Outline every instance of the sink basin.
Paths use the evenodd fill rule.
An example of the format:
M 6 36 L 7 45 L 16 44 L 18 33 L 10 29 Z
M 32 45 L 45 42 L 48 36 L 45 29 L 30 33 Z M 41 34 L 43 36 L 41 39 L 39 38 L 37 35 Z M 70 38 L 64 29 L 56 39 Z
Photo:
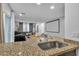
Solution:
M 69 45 L 58 41 L 52 41 L 50 42 L 38 43 L 38 45 L 42 50 L 46 50 L 54 48 L 61 48 Z

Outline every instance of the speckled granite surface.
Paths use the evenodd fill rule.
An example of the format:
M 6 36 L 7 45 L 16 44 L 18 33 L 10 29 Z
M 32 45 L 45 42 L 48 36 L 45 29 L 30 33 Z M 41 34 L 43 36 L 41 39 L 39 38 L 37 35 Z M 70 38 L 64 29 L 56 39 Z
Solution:
M 38 44 L 39 40 L 37 39 L 39 38 L 33 37 L 31 38 L 26 41 L 22 42 L 8 43 L 4 44 L 0 44 L 0 55 L 5 56 L 45 56 L 54 55 L 52 56 L 57 55 L 59 55 L 72 50 L 76 49 L 76 48 L 79 46 L 73 43 L 69 43 L 68 41 L 68 43 L 63 41 L 62 38 L 60 41 L 59 39 L 61 38 L 55 38 L 47 40 L 50 41 L 58 41 L 68 44 L 68 46 L 58 49 L 59 48 L 54 49 L 44 50 L 40 49 L 37 44 Z

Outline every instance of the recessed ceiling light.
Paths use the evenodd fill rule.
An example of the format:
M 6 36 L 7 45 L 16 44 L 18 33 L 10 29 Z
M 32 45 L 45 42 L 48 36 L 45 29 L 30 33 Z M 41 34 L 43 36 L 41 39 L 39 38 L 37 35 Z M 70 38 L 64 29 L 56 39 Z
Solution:
M 19 16 L 21 16 L 25 15 L 25 13 L 20 13 Z
M 22 16 L 22 12 L 21 14 L 18 15 L 21 16 Z
M 37 5 L 41 5 L 41 3 L 37 3 Z
M 54 9 L 56 7 L 52 6 L 51 5 L 50 9 Z

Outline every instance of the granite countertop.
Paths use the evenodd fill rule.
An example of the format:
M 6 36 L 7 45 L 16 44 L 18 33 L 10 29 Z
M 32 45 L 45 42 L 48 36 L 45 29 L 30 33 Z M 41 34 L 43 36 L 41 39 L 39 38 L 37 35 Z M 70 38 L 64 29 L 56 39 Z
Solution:
M 68 43 L 61 40 L 59 40 L 60 42 L 67 43 L 68 45 L 68 46 L 61 48 L 58 49 L 58 48 L 55 49 L 43 50 L 37 45 L 38 43 L 38 39 L 36 38 L 30 38 L 32 39 L 28 39 L 27 41 L 20 42 L 8 43 L 4 44 L 0 44 L 0 55 L 5 56 L 46 56 L 53 55 L 53 56 L 62 54 L 69 51 L 76 49 L 78 46 L 77 44 L 72 43 Z M 56 39 L 50 39 L 47 41 L 59 41 L 57 40 L 59 39 L 54 38 Z

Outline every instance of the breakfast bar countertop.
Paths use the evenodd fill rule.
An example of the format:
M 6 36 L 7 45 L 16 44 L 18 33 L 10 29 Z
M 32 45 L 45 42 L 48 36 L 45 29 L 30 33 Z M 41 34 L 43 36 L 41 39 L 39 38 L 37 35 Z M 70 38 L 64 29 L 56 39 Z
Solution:
M 51 49 L 47 50 L 43 50 L 37 45 L 38 41 L 36 37 L 36 39 L 34 38 L 32 39 L 30 39 L 26 41 L 21 42 L 17 42 L 11 43 L 0 44 L 0 55 L 5 56 L 52 56 L 50 55 L 55 56 L 68 52 L 69 51 L 76 50 L 74 49 L 78 48 L 78 45 L 73 43 L 69 43 L 59 40 L 61 42 L 69 44 L 68 45 L 68 46 L 61 48 Z M 56 38 L 55 40 L 53 39 L 48 40 L 51 41 L 56 41 Z M 57 39 L 57 41 L 58 41 L 58 40 Z

